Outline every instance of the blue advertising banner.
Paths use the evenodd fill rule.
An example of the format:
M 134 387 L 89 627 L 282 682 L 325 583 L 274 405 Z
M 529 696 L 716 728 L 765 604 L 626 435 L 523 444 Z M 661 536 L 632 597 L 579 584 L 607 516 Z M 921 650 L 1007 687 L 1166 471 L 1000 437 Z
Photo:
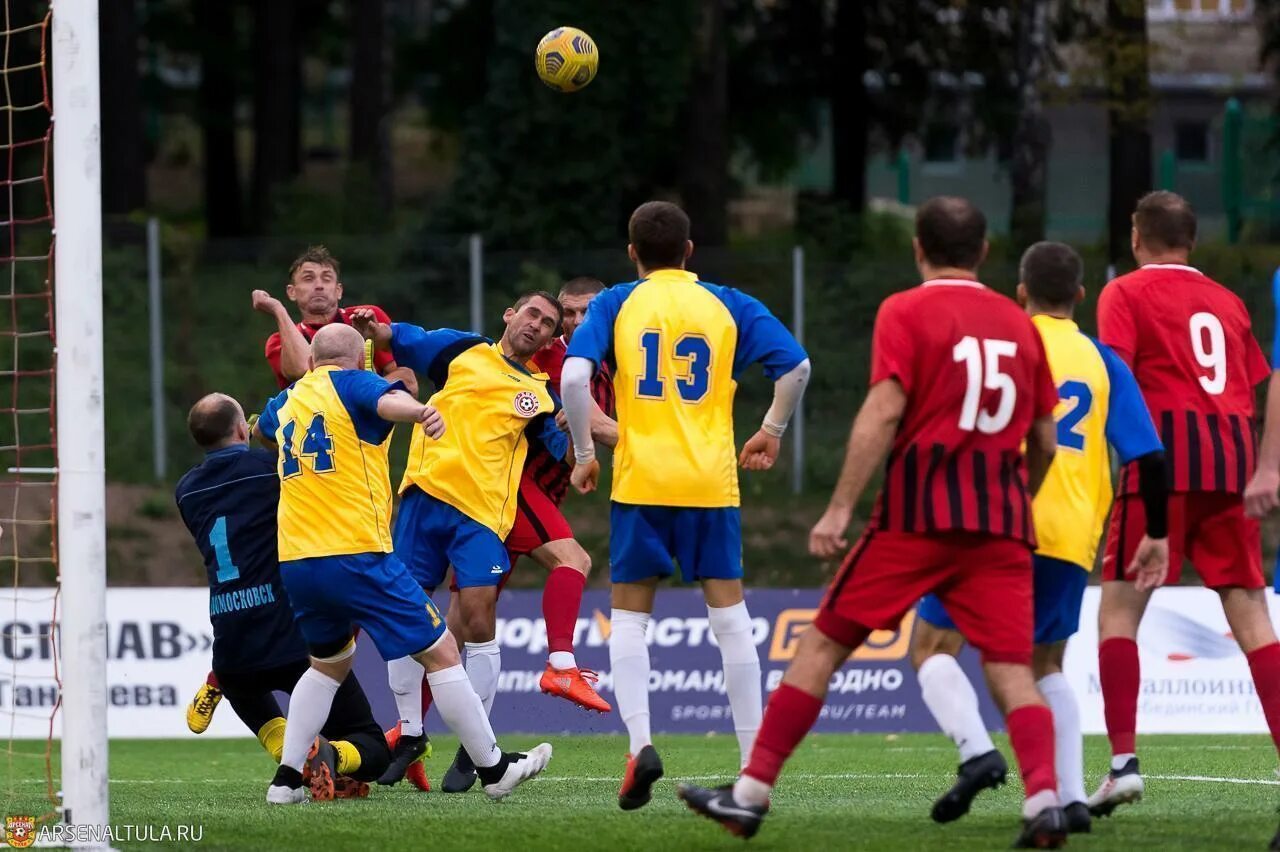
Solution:
M 720 654 L 709 628 L 706 607 L 698 589 L 660 589 L 648 635 L 651 658 L 650 693 L 652 730 L 663 733 L 696 733 L 732 731 L 731 713 L 723 683 Z M 497 733 L 612 733 L 624 730 L 616 713 L 594 714 L 540 692 L 537 685 L 546 664 L 546 638 L 539 591 L 506 591 L 499 602 L 497 634 L 502 650 L 502 671 L 491 720 Z M 816 731 L 893 733 L 938 730 L 922 701 L 908 653 L 916 613 L 910 612 L 897 631 L 877 631 L 834 677 Z M 813 619 L 822 593 L 815 589 L 765 589 L 746 592 L 763 671 L 766 697 L 775 690 L 796 650 L 798 638 Z M 608 648 L 608 591 L 587 591 L 575 636 L 576 655 L 580 665 L 599 672 L 599 692 L 613 704 Z M 384 666 L 371 642 L 359 642 L 355 669 L 380 723 L 390 728 L 397 717 Z M 960 660 L 980 695 L 984 719 L 992 730 L 1002 729 L 1002 722 L 984 687 L 977 656 L 968 649 Z M 428 730 L 443 730 L 434 710 L 428 720 Z M 436 601 L 443 610 L 449 604 L 444 595 Z

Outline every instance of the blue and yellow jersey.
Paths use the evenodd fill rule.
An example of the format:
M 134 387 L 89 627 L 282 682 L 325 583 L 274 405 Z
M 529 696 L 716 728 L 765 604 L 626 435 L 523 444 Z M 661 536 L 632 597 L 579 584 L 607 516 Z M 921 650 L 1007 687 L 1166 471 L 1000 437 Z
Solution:
M 554 457 L 565 458 L 569 439 L 554 423 L 560 403 L 548 386 L 548 378 L 506 357 L 498 344 L 484 337 L 450 329 L 429 331 L 407 323 L 392 324 L 392 352 L 397 363 L 428 377 L 436 389 L 428 402 L 442 414 L 447 429 L 440 440 L 428 440 L 420 430 L 415 430 L 400 493 L 413 485 L 455 508 L 505 539 L 514 522 L 520 480 L 530 440 L 540 441 Z
M 1103 528 L 1113 497 L 1109 444 L 1115 448 L 1122 464 L 1163 448 L 1132 372 L 1111 349 L 1080 332 L 1074 321 L 1039 314 L 1032 318 L 1042 338 L 1060 399 L 1056 412 L 1058 448 L 1043 485 L 1032 503 L 1039 554 L 1067 561 L 1092 571 Z
M 281 484 L 277 514 L 279 561 L 393 551 L 389 526 L 392 503 L 388 461 L 388 445 L 393 425 L 377 416 L 377 402 L 388 391 L 404 388 L 402 382 L 389 382 L 364 370 L 341 370 L 330 365 L 313 370 L 268 402 L 256 426 L 279 445 L 277 469 Z
M 761 363 L 768 378 L 777 379 L 808 358 L 790 332 L 757 300 L 737 290 L 700 281 L 693 272 L 664 268 L 639 281 L 611 287 L 592 301 L 585 320 L 572 337 L 566 356 L 588 358 L 598 365 L 610 358 L 617 366 L 614 377 L 620 438 L 614 452 L 613 501 L 626 504 L 697 508 L 735 507 L 739 505 L 733 407 L 737 376 L 753 363 Z

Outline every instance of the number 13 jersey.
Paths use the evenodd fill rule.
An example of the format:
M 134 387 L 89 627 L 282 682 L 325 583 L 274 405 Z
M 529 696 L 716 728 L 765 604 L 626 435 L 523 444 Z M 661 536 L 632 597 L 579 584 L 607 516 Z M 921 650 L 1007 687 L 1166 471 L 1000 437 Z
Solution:
M 1252 331 L 1248 310 L 1236 295 L 1189 266 L 1153 263 L 1114 280 L 1101 291 L 1098 310 L 1099 338 L 1131 366 L 1164 445 L 1171 490 L 1178 492 L 1208 491 L 1241 493 L 1256 465 L 1256 447 L 1254 386 L 1268 377 L 1270 370 Z M 1131 466 L 1122 473 L 1119 491 L 1123 494 L 1138 492 L 1137 472 Z
M 692 508 L 722 508 L 739 506 L 733 410 L 737 376 L 753 363 L 761 363 L 768 378 L 776 379 L 798 366 L 808 356 L 782 324 L 757 300 L 740 291 L 699 281 L 694 273 L 678 269 L 661 269 L 639 281 L 612 287 L 592 300 L 584 323 L 574 332 L 566 356 L 588 358 L 598 365 L 610 359 L 615 363 L 614 384 L 620 437 L 615 449 L 612 500 L 623 504 Z
M 1035 542 L 1022 446 L 1034 420 L 1051 415 L 1059 399 L 1039 334 L 1026 314 L 1011 300 L 972 280 L 938 279 L 885 299 L 877 315 L 872 347 L 871 384 L 896 379 L 908 397 L 886 468 L 884 483 L 871 524 L 876 529 L 916 533 L 968 531 Z

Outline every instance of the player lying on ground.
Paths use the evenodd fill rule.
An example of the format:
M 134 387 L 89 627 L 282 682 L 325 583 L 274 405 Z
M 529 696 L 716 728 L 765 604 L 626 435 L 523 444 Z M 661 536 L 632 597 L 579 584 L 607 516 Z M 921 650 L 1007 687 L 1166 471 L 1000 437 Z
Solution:
M 569 345 L 561 381 L 577 462 L 571 481 L 582 492 L 594 490 L 599 473 L 592 432 L 594 405 L 588 384 L 599 365 L 615 360 L 619 439 L 614 457 L 610 547 L 612 590 L 610 657 L 616 699 L 631 742 L 619 798 L 622 809 L 637 809 L 649 801 L 651 785 L 663 775 L 662 763 L 651 741 L 648 693 L 650 665 L 646 634 L 659 581 L 674 574 L 677 562 L 684 580 L 700 582 L 707 605 L 709 623 L 721 652 L 725 683 L 743 763 L 750 752 L 762 715 L 761 669 L 744 595 L 737 462 L 747 469 L 769 469 L 778 456 L 781 437 L 803 393 L 811 369 L 805 351 L 759 301 L 739 291 L 702 282 L 684 267 L 693 250 L 688 216 L 673 204 L 649 201 L 634 212 L 629 223 L 628 257 L 636 264 L 639 281 L 611 288 L 595 299 Z M 775 383 L 774 401 L 762 424 L 737 457 L 732 421 L 736 376 L 756 362 Z
M 186 473 L 177 485 L 175 496 L 179 512 L 204 558 L 210 591 L 210 620 L 214 630 L 213 669 L 233 710 L 277 762 L 281 759 L 286 722 L 273 692 L 290 693 L 308 668 L 307 649 L 284 592 L 277 556 L 277 509 L 281 492 L 274 453 L 249 447 L 250 429 L 239 404 L 227 395 L 209 394 L 191 408 L 187 422 L 194 441 L 206 454 L 204 461 Z M 315 799 L 361 797 L 368 794 L 368 782 L 378 778 L 390 762 L 390 752 L 354 673 L 348 673 L 341 683 L 303 771 Z
M 1091 820 L 1084 787 L 1083 742 L 1076 699 L 1062 669 L 1067 640 L 1077 631 L 1082 600 L 1112 498 L 1110 444 L 1122 463 L 1136 462 L 1148 522 L 1146 535 L 1127 571 L 1141 591 L 1161 584 L 1168 567 L 1167 498 L 1163 450 L 1131 371 L 1111 350 L 1082 334 L 1072 319 L 1075 306 L 1084 299 L 1083 265 L 1076 251 L 1060 243 L 1040 242 L 1029 248 L 1022 256 L 1017 294 L 1040 334 L 1060 397 L 1056 415 L 1058 452 L 1032 505 L 1037 548 L 1033 561 L 1034 623 L 1033 672 L 1054 716 L 1057 779 L 1069 833 L 1089 832 Z M 925 702 L 942 730 L 958 745 L 961 761 L 954 786 L 934 804 L 932 815 L 937 822 L 950 822 L 967 813 L 976 793 L 1005 782 L 1006 763 L 985 729 L 974 689 L 955 659 L 964 642 L 936 594 L 921 600 L 910 652 Z
M 462 667 L 456 643 L 433 604 L 393 552 L 389 524 L 392 500 L 387 455 L 393 422 L 415 423 L 415 439 L 436 440 L 447 432 L 440 412 L 411 398 L 398 382 L 390 383 L 363 370 L 364 344 L 361 335 L 349 326 L 333 324 L 318 331 L 312 341 L 311 371 L 268 403 L 254 431 L 279 448 L 278 473 L 282 483 L 278 515 L 278 541 L 281 577 L 311 656 L 311 668 L 299 679 L 290 704 L 281 764 L 267 793 L 268 803 L 291 804 L 304 801 L 300 772 L 309 746 L 327 716 L 338 686 L 350 670 L 355 649 L 353 629 L 357 624 L 375 644 L 384 661 L 410 656 L 425 668 L 442 718 L 469 751 L 487 795 L 499 799 L 544 769 L 553 751 L 545 742 L 524 755 L 500 750 L 482 704 Z
M 818 719 L 832 675 L 875 629 L 896 629 L 903 616 L 923 594 L 936 591 L 967 640 L 980 650 L 990 689 L 1003 712 L 1026 789 L 1019 846 L 1056 847 L 1066 842 L 1066 826 L 1055 788 L 1053 718 L 1032 678 L 1031 494 L 1039 487 L 1054 452 L 1057 393 L 1039 335 L 1017 304 L 978 283 L 976 271 L 987 254 L 985 217 L 965 199 L 935 197 L 918 208 L 913 246 L 923 285 L 884 300 L 875 322 L 869 392 L 854 422 L 841 475 L 827 511 L 810 533 L 810 552 L 827 559 L 847 547 L 844 537 L 859 497 L 886 458 L 885 483 L 865 532 L 844 560 L 767 709 L 749 763 L 736 783 L 715 790 L 682 784 L 678 791 L 689 807 L 742 837 L 755 835 L 768 810 L 771 791 L 786 761 Z
M 554 421 L 560 403 L 548 387 L 546 375 L 529 372 L 526 364 L 559 330 L 562 309 L 554 297 L 542 291 L 524 295 L 504 313 L 505 331 L 498 343 L 471 333 L 447 329 L 428 331 L 408 323 L 382 324 L 368 311 L 355 311 L 352 322 L 381 350 L 389 349 L 398 362 L 426 376 L 436 389 L 429 401 L 451 425 L 442 440 L 430 440 L 417 429 L 412 437 L 394 535 L 396 552 L 421 588 L 429 591 L 439 587 L 450 564 L 459 587 L 457 632 L 467 651 L 467 673 L 488 714 L 496 694 L 501 653 L 496 638 L 496 604 L 499 584 L 511 568 L 503 541 L 514 525 L 522 469 L 531 442 L 542 443 L 553 456 L 566 457 L 569 443 Z M 413 659 L 401 658 L 389 662 L 388 675 L 400 715 L 400 733 L 384 783 L 397 783 L 425 749 L 421 709 L 422 668 Z
M 1098 310 L 1099 338 L 1132 368 L 1164 443 L 1171 491 L 1169 514 L 1170 583 L 1177 583 L 1184 557 L 1195 567 L 1207 587 L 1218 591 L 1230 630 L 1247 659 L 1273 741 L 1280 747 L 1280 651 L 1265 600 L 1259 524 L 1245 515 L 1242 493 L 1255 468 L 1254 387 L 1271 373 L 1252 331 L 1248 309 L 1237 296 L 1187 264 L 1196 239 L 1196 219 L 1190 204 L 1172 192 L 1154 192 L 1141 199 L 1133 216 L 1132 249 L 1140 268 L 1111 282 L 1102 290 Z M 1102 565 L 1102 593 L 1099 614 L 1099 670 L 1106 724 L 1112 750 L 1111 770 L 1088 802 L 1095 816 L 1109 814 L 1117 805 L 1138 800 L 1143 792 L 1135 741 L 1140 674 L 1136 634 L 1152 590 L 1136 587 L 1123 573 L 1139 545 L 1145 525 L 1145 506 L 1137 490 L 1138 477 L 1132 464 L 1123 471 Z

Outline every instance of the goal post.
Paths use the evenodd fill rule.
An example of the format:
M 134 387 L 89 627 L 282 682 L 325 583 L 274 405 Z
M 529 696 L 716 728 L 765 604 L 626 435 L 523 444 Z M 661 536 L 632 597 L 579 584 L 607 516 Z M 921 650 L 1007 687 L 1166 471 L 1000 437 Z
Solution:
M 106 649 L 106 591 L 104 389 L 98 0 L 52 0 L 52 60 L 54 232 L 54 317 L 56 338 L 57 544 L 60 595 L 61 699 L 62 728 L 61 771 L 64 822 L 80 825 L 109 824 Z

